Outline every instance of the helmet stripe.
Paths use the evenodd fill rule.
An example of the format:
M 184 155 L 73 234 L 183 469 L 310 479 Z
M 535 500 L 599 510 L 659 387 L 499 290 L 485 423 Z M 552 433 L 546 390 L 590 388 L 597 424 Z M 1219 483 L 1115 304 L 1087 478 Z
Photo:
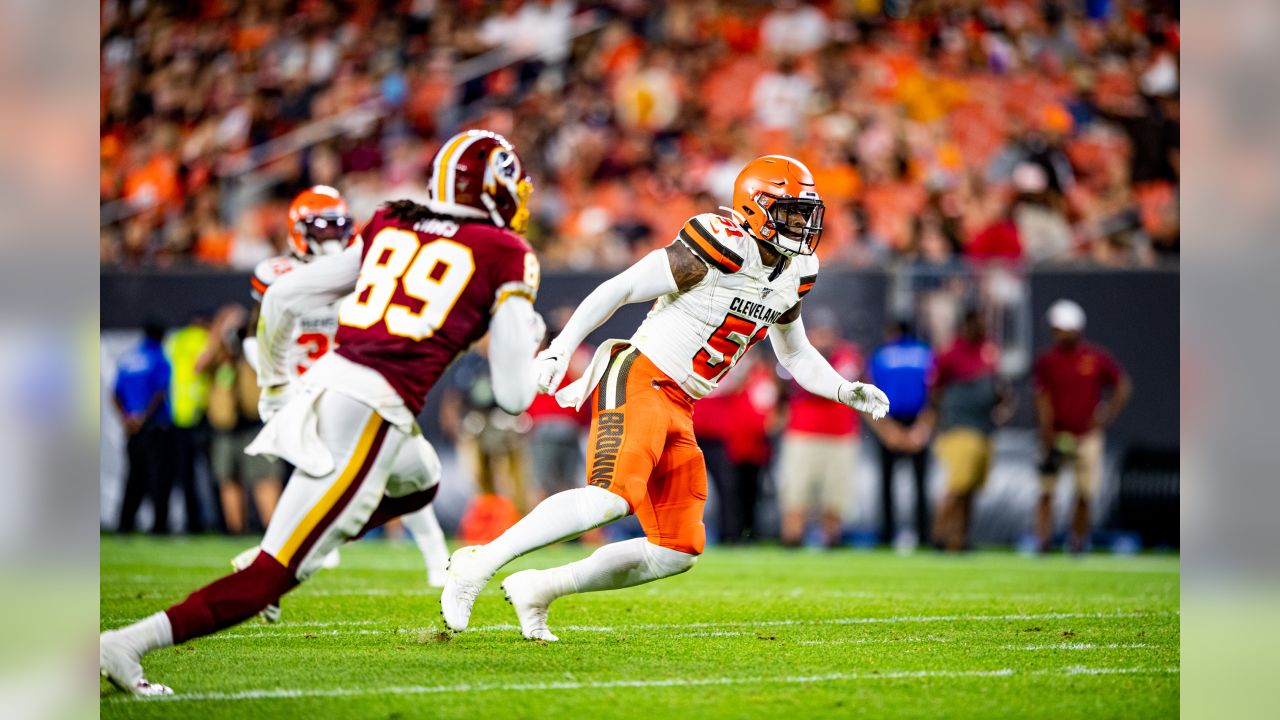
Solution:
M 454 137 L 439 155 L 437 160 L 436 175 L 436 200 L 443 202 L 455 202 L 453 195 L 454 181 L 456 166 L 456 158 L 471 144 L 480 137 L 477 133 L 465 132 Z

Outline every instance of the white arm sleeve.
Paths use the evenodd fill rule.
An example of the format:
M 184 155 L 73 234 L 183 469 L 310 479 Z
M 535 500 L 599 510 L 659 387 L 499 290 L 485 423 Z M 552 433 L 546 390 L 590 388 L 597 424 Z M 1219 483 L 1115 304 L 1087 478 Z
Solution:
M 490 337 L 489 360 L 493 391 L 497 404 L 507 413 L 516 415 L 527 409 L 536 394 L 537 388 L 534 366 L 534 356 L 542 340 L 538 329 L 541 325 L 531 303 L 522 296 L 511 296 L 500 303 L 490 323 Z
M 841 388 L 851 383 L 834 370 L 829 363 L 810 343 L 805 332 L 802 319 L 798 318 L 792 323 L 775 325 L 769 336 L 776 355 L 783 366 L 807 392 L 838 402 L 843 402 L 840 398 Z
M 590 333 L 607 320 L 621 307 L 626 304 L 649 301 L 678 289 L 664 248 L 653 251 L 626 270 L 601 284 L 583 300 L 563 329 L 551 345 L 555 355 L 572 353 Z
M 256 336 L 259 356 L 258 384 L 264 387 L 285 384 L 290 378 L 287 369 L 287 353 L 297 317 L 308 309 L 322 306 L 336 301 L 354 290 L 359 274 L 361 262 L 361 245 L 355 244 L 337 255 L 323 256 L 281 277 L 270 285 L 263 297 Z
M 243 340 L 242 347 L 242 353 L 246 361 L 257 374 L 259 368 L 259 349 L 256 336 L 248 336 Z

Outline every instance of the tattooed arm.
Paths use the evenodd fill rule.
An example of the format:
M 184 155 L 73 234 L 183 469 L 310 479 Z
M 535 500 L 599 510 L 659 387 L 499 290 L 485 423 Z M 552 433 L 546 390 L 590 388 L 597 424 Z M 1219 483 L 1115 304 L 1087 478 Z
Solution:
M 665 250 L 670 271 L 677 289 L 681 291 L 687 290 L 695 286 L 704 279 L 708 271 L 707 265 L 700 259 L 681 240 L 675 240 Z

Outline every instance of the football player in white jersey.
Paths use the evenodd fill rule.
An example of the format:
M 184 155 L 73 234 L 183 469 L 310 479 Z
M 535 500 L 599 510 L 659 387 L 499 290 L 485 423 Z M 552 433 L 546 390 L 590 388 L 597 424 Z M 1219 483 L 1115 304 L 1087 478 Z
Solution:
M 264 260 L 257 265 L 251 280 L 253 298 L 259 303 L 270 285 L 285 274 L 319 257 L 339 254 L 351 244 L 355 233 L 355 226 L 345 201 L 334 187 L 319 185 L 303 190 L 291 203 L 289 209 L 288 254 Z M 335 345 L 340 301 L 309 309 L 298 316 L 288 354 L 288 369 L 293 380 L 299 378 L 322 356 Z M 424 558 L 429 585 L 440 588 L 443 584 L 448 553 L 444 535 L 430 504 L 418 511 L 401 516 L 401 521 L 410 531 Z M 259 368 L 257 339 L 251 336 L 244 341 L 245 357 L 255 369 Z M 256 558 L 259 548 L 255 546 L 236 556 L 231 563 L 237 569 L 248 567 Z M 280 619 L 280 607 L 272 603 L 260 615 L 269 623 Z M 338 565 L 338 550 L 325 557 L 324 567 L 331 568 Z M 257 309 L 249 325 L 251 330 L 257 326 Z
M 547 626 L 548 605 L 556 598 L 575 593 L 628 587 L 688 571 L 704 548 L 703 506 L 707 497 L 705 463 L 693 437 L 693 402 L 709 393 L 752 345 L 770 333 L 779 361 L 807 391 L 882 419 L 890 401 L 877 387 L 842 378 L 808 342 L 801 318 L 801 298 L 813 287 L 819 270 L 814 251 L 820 239 L 824 207 L 809 169 L 793 158 L 771 155 L 752 160 L 737 177 L 728 216 L 706 213 L 689 220 L 669 247 L 655 251 L 593 291 L 538 360 L 540 391 L 556 389 L 578 344 L 624 304 L 658 301 L 630 340 L 609 340 L 600 347 L 583 378 L 555 393 L 561 405 L 579 407 L 590 395 L 593 414 L 587 462 L 587 486 L 554 494 L 491 544 L 459 548 L 452 556 L 441 602 L 445 622 L 454 630 L 466 629 L 477 594 L 500 568 L 520 555 L 635 513 L 647 536 L 604 546 L 585 559 L 549 570 L 527 570 L 510 575 L 502 585 L 528 639 L 556 641 Z

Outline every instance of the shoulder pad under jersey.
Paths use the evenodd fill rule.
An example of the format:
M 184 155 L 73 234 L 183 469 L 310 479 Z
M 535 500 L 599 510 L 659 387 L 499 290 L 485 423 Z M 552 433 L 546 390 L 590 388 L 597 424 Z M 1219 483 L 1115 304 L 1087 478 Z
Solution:
M 708 265 L 728 274 L 736 273 L 742 268 L 750 239 L 744 230 L 735 227 L 732 220 L 713 213 L 703 213 L 688 220 L 679 232 L 679 239 L 683 242 Z
M 262 260 L 255 268 L 251 280 L 251 294 L 255 300 L 260 301 L 267 288 L 278 278 L 296 268 L 297 261 L 288 256 L 278 256 Z
M 816 281 L 818 273 L 819 262 L 816 256 L 809 255 L 795 257 L 796 269 L 799 276 L 798 295 L 802 298 L 812 289 Z

